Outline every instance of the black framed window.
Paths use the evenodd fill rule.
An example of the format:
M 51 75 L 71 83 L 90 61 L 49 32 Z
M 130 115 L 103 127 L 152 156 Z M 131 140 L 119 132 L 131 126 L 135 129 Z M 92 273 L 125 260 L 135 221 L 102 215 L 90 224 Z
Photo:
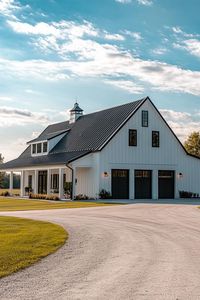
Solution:
M 148 127 L 148 111 L 144 110 L 142 110 L 142 127 Z
M 129 129 L 129 146 L 137 146 L 137 130 L 133 129 Z
M 42 151 L 42 145 L 43 144 L 39 143 L 37 145 L 37 153 L 41 153 Z
M 160 142 L 159 131 L 152 131 L 152 147 L 159 147 L 160 146 Z
M 36 154 L 36 144 L 33 144 L 32 147 L 32 153 L 35 154 Z
M 43 151 L 44 153 L 47 152 L 47 142 L 44 142 L 43 145 Z

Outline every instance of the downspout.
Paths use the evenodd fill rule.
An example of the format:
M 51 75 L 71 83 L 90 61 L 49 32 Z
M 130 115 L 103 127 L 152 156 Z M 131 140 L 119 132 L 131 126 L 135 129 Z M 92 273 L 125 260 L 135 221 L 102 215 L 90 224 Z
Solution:
M 66 163 L 66 167 L 70 169 L 72 173 L 72 182 L 71 195 L 71 199 L 74 200 L 73 194 L 74 186 L 74 171 L 72 167 L 71 167 L 67 164 Z

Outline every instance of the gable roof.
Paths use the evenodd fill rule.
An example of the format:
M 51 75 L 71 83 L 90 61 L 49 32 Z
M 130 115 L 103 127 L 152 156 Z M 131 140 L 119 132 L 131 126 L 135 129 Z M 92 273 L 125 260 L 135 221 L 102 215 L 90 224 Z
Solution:
M 69 121 L 49 125 L 39 136 L 39 137 L 29 142 L 30 143 L 48 140 L 56 136 L 66 132 L 66 134 L 50 152 L 46 155 L 31 157 L 31 146 L 29 145 L 23 153 L 16 159 L 1 165 L 0 169 L 7 169 L 25 167 L 37 165 L 59 164 L 61 163 L 65 164 L 77 159 L 91 152 L 101 150 L 102 148 L 113 136 L 133 115 L 142 104 L 148 99 L 148 97 L 137 101 L 89 114 L 81 116 L 78 119 L 75 123 L 69 124 Z

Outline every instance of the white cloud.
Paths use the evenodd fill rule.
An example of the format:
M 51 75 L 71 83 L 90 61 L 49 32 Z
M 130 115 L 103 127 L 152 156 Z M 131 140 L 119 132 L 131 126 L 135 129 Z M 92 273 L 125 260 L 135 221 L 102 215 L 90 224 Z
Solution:
M 19 3 L 13 0 L 0 0 L 0 14 L 7 16 L 10 16 L 14 10 L 18 9 L 20 8 Z
M 185 141 L 191 132 L 195 131 L 199 131 L 200 125 L 200 120 L 197 113 L 189 114 L 191 113 L 172 111 L 174 110 L 161 109 L 160 111 L 170 126 L 176 134 L 180 139 L 183 143 Z
M 141 41 L 142 39 L 141 33 L 139 32 L 134 32 L 127 30 L 122 31 L 123 33 L 131 37 L 132 37 L 137 41 Z
M 172 27 L 172 31 L 177 34 L 181 33 L 182 35 L 183 32 L 179 26 L 174 26 L 176 27 Z
M 29 94 L 37 95 L 40 94 L 40 93 L 31 89 L 25 89 L 25 92 Z
M 173 29 L 172 30 L 176 35 L 181 36 L 188 38 L 193 38 L 198 37 L 200 36 L 199 34 L 189 33 L 184 32 L 181 28 L 182 27 L 176 26 L 171 28 Z
M 106 33 L 104 37 L 105 39 L 110 40 L 121 41 L 125 40 L 124 36 L 123 36 L 119 34 L 112 34 Z
M 168 50 L 166 48 L 160 47 L 162 48 L 156 48 L 152 50 L 153 54 L 160 55 L 161 55 L 165 54 Z
M 192 55 L 197 56 L 195 57 L 200 57 L 200 40 L 194 39 L 187 39 L 189 40 L 185 40 L 180 43 L 175 43 L 173 44 L 175 48 L 183 49 L 190 53 Z
M 50 23 L 40 22 L 35 25 L 32 25 L 28 23 L 25 23 L 17 21 L 12 21 L 8 20 L 7 23 L 15 32 L 23 34 L 31 35 L 52 36 L 55 38 L 59 39 L 64 40 L 67 38 L 72 38 L 76 37 L 79 38 L 85 36 L 83 35 L 90 36 L 98 36 L 98 30 L 94 28 L 92 24 L 91 23 L 84 20 L 82 24 L 78 24 L 72 21 L 66 21 L 54 22 Z
M 132 2 L 132 0 L 115 0 L 115 1 L 123 4 L 127 4 Z
M 1 105 L 0 110 L 0 127 L 20 126 L 23 126 L 29 124 L 37 124 L 46 125 L 49 121 L 48 117 L 44 114 L 40 113 L 33 113 L 27 110 L 4 106 L 3 108 Z
M 30 6 L 28 5 L 22 6 L 20 2 L 16 0 L 0 0 L 0 15 L 2 15 L 10 19 L 17 20 L 19 19 L 16 16 L 18 12 L 24 9 L 30 8 Z
M 146 6 L 149 6 L 153 4 L 153 1 L 149 0 L 136 0 L 138 4 Z M 127 4 L 132 3 L 132 0 L 115 0 L 115 1 L 120 3 L 123 4 Z
M 200 42 L 199 38 L 200 36 L 199 34 L 189 33 L 184 32 L 181 28 L 177 26 L 178 27 L 172 27 L 172 30 L 175 34 L 176 40 L 177 41 L 173 43 L 173 47 L 178 49 L 182 49 L 187 51 L 188 52 L 192 55 L 197 56 L 195 57 L 200 57 Z
M 10 160 L 14 159 L 20 155 L 25 149 L 27 147 L 26 142 L 27 142 L 27 138 L 21 137 L 20 138 L 16 138 L 10 139 L 7 143 L 1 144 L 0 152 L 2 153 L 5 159 L 4 162 L 6 162 Z
M 154 89 L 165 91 L 173 91 L 189 93 L 195 95 L 200 95 L 200 72 L 183 69 L 175 65 L 172 65 L 162 62 L 150 60 L 143 60 L 134 56 L 128 51 L 124 50 L 117 46 L 106 43 L 100 43 L 94 40 L 97 36 L 105 35 L 105 31 L 101 31 L 93 26 L 94 25 L 86 21 L 81 24 L 69 21 L 63 21 L 49 24 L 45 23 L 39 23 L 33 26 L 27 23 L 9 22 L 14 30 L 23 33 L 33 34 L 32 46 L 42 49 L 42 52 L 50 52 L 55 53 L 60 56 L 63 60 L 55 61 L 36 60 L 14 61 L 0 59 L 0 70 L 3 75 L 7 73 L 9 76 L 28 77 L 36 77 L 42 80 L 65 80 L 72 76 L 89 77 L 102 77 L 103 80 L 120 76 L 122 80 L 128 76 L 133 83 L 137 80 L 141 81 L 141 87 L 145 83 Z M 128 32 L 125 33 L 133 36 L 138 39 L 142 39 L 140 33 Z
M 138 3 L 145 6 L 151 6 L 153 3 L 153 1 L 149 0 L 137 0 Z
M 11 102 L 14 100 L 10 97 L 6 96 L 0 96 L 0 102 Z
M 129 80 L 106 80 L 104 81 L 107 85 L 108 84 L 112 85 L 120 89 L 122 89 L 129 92 L 131 94 L 140 94 L 144 92 L 144 88 L 142 86 L 138 85 L 135 83 Z

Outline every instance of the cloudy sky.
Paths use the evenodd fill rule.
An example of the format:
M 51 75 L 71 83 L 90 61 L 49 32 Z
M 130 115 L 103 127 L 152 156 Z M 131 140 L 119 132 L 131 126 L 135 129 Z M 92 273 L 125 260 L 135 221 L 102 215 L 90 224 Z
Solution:
M 200 20 L 199 16 L 200 0 L 51 0 L 36 0 L 32 1 L 18 0 L 0 0 L 0 151 L 7 160 L 14 158 L 25 148 L 26 141 L 32 139 L 50 123 L 62 121 L 68 119 L 68 109 L 72 107 L 76 99 L 86 113 L 136 100 L 148 95 L 159 109 L 182 141 L 192 131 L 200 129 Z

